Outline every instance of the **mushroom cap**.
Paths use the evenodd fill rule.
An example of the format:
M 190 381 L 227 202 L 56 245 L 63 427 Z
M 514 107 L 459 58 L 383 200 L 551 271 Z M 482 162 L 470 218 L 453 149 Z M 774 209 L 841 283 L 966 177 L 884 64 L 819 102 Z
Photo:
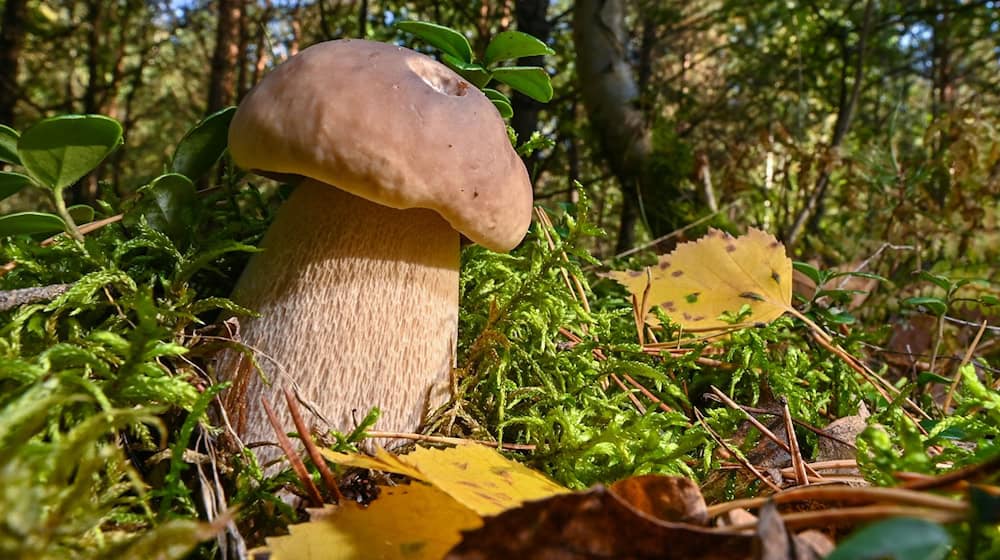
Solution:
M 307 176 L 394 209 L 425 208 L 435 210 L 460 233 L 491 250 L 508 251 L 520 243 L 531 222 L 532 188 L 526 169 L 510 143 L 502 117 L 484 94 L 447 67 L 422 54 L 387 43 L 348 39 L 320 43 L 309 47 L 276 68 L 249 92 L 238 108 L 229 130 L 229 152 L 240 167 L 264 172 Z

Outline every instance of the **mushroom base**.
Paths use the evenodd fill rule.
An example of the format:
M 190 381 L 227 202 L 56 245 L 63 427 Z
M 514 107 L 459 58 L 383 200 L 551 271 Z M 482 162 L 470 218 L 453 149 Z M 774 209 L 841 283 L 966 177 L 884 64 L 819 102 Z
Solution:
M 284 429 L 293 430 L 291 416 L 280 395 L 283 388 L 290 388 L 329 423 L 329 428 L 349 433 L 373 406 L 382 409 L 377 429 L 391 431 L 414 431 L 427 411 L 447 400 L 450 371 L 454 367 L 458 303 L 459 234 L 435 212 L 421 209 L 399 210 L 381 206 L 314 180 L 305 180 L 279 211 L 262 244 L 264 251 L 253 256 L 233 292 L 233 300 L 260 313 L 260 318 L 241 319 L 240 335 L 244 344 L 255 353 L 267 383 L 245 355 L 227 350 L 218 363 L 219 376 L 235 382 L 223 399 L 229 420 L 244 443 L 276 440 L 259 400 L 272 402 Z M 276 456 L 279 452 L 257 451 L 262 460 Z

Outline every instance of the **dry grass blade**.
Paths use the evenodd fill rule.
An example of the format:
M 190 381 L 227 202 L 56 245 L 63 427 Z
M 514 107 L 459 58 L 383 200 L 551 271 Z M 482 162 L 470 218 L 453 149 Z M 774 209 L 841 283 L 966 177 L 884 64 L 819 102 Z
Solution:
M 806 471 L 797 440 L 791 415 L 787 401 L 783 396 L 780 400 L 782 407 L 784 425 L 788 441 L 788 446 L 796 481 L 799 486 L 804 486 L 809 484 L 809 480 Z
M 736 500 L 708 507 L 708 517 L 715 517 L 732 510 L 758 508 L 771 499 L 777 504 L 783 504 L 808 501 L 817 502 L 886 503 L 953 512 L 966 512 L 968 505 L 962 501 L 929 493 L 897 488 L 857 487 L 838 485 L 812 485 L 779 492 L 771 496 Z
M 966 516 L 965 512 L 942 511 L 924 508 L 888 505 L 877 505 L 860 507 L 838 508 L 818 511 L 800 512 L 783 514 L 781 518 L 786 527 L 791 530 L 796 530 L 808 528 L 827 528 L 833 526 L 851 526 L 866 522 L 896 517 L 915 517 L 943 524 L 957 522 L 964 520 Z M 757 529 L 757 522 L 739 524 L 723 527 L 727 531 L 748 531 Z
M 984 320 L 973 340 L 967 349 L 962 360 L 958 366 L 946 397 L 942 406 L 942 412 L 947 414 L 953 400 L 954 394 L 961 379 L 961 371 L 971 360 L 987 327 L 988 322 Z
M 291 441 L 285 433 L 269 403 L 262 396 L 261 403 L 276 435 L 279 444 L 296 474 L 303 484 L 313 507 L 321 507 L 323 504 L 323 499 L 318 489 L 313 482 L 303 462 L 296 452 Z
M 285 388 L 283 393 L 297 431 L 310 457 L 317 468 L 323 481 L 335 503 L 340 503 L 345 498 L 341 493 L 336 479 L 328 467 L 319 450 L 313 441 L 303 420 L 299 409 L 294 397 L 289 389 Z
M 453 445 L 458 445 L 475 444 L 493 448 L 499 447 L 509 451 L 534 451 L 537 446 L 530 444 L 500 443 L 493 441 L 488 441 L 442 436 L 436 436 L 412 433 L 380 431 L 367 431 L 366 434 L 370 437 L 375 438 L 398 439 L 405 439 L 430 443 Z
M 726 450 L 748 471 L 755 477 L 769 487 L 776 493 L 783 490 L 758 470 L 725 442 L 716 432 L 709 427 L 702 414 L 698 409 L 693 409 L 699 423 L 709 434 L 712 439 Z
M 785 451 L 792 455 L 792 448 L 783 440 L 776 435 L 742 406 L 733 401 L 723 392 L 714 385 L 710 387 L 715 397 L 732 409 L 741 411 L 749 422 L 765 436 Z M 818 473 L 806 465 L 806 469 L 812 477 L 822 478 Z

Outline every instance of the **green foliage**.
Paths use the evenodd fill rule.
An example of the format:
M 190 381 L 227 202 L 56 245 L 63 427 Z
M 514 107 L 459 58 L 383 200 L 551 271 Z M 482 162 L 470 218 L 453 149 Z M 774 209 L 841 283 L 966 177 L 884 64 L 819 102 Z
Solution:
M 228 107 L 208 116 L 192 128 L 180 141 L 170 162 L 170 172 L 185 176 L 193 181 L 202 177 L 217 163 L 227 148 L 229 125 L 236 111 L 236 107 Z
M 183 558 L 195 544 L 211 533 L 205 526 L 189 520 L 156 524 L 144 500 L 145 486 L 115 440 L 116 432 L 130 426 L 157 425 L 156 410 L 145 407 L 122 409 L 101 407 L 102 411 L 80 417 L 67 428 L 58 418 L 71 419 L 81 407 L 94 403 L 74 386 L 79 382 L 63 375 L 39 381 L 22 391 L 8 391 L 0 395 L 0 467 L 4 483 L 0 488 L 0 552 L 4 558 L 68 559 L 147 557 L 142 551 L 156 550 L 156 558 Z
M 160 557 L 179 558 L 216 531 L 193 521 L 198 517 L 200 497 L 192 492 L 190 453 L 203 435 L 213 431 L 206 412 L 223 386 L 211 384 L 202 359 L 212 346 L 197 334 L 222 311 L 248 313 L 225 298 L 246 254 L 255 248 L 238 240 L 258 240 L 263 228 L 258 212 L 266 217 L 269 211 L 252 203 L 261 199 L 251 190 L 235 193 L 229 184 L 208 194 L 196 195 L 190 179 L 172 173 L 159 178 L 120 208 L 104 203 L 97 205 L 109 213 L 126 209 L 126 219 L 90 233 L 81 244 L 64 237 L 45 247 L 28 237 L 15 236 L 0 244 L 0 260 L 18 264 L 0 278 L 0 290 L 67 283 L 68 288 L 49 302 L 23 304 L 0 314 L 0 468 L 5 473 L 0 508 L 7 516 L 0 526 L 2 556 L 53 558 L 149 557 L 151 549 Z M 263 482 L 251 459 L 232 463 L 241 469 L 233 476 L 247 497 L 274 490 L 273 484 Z M 170 460 L 161 464 L 164 451 Z
M 951 539 L 946 530 L 939 525 L 925 520 L 910 518 L 893 518 L 873 524 L 853 534 L 839 545 L 835 551 L 828 556 L 826 560 L 942 560 L 947 557 L 951 549 Z
M 621 304 L 588 311 L 567 287 L 566 277 L 586 278 L 581 266 L 597 264 L 580 242 L 599 232 L 588 221 L 586 200 L 576 210 L 562 214 L 559 225 L 546 231 L 536 223 L 524 244 L 510 255 L 496 254 L 474 246 L 463 253 L 460 318 L 460 400 L 446 416 L 467 424 L 471 430 L 486 430 L 500 440 L 532 444 L 537 447 L 528 459 L 564 484 L 578 488 L 639 473 L 692 473 L 683 457 L 701 445 L 705 434 L 691 427 L 684 414 L 654 410 L 640 413 L 610 380 L 611 375 L 630 375 L 646 384 L 670 403 L 685 406 L 685 396 L 673 386 L 658 359 L 644 355 L 635 343 L 630 311 Z M 563 327 L 582 335 L 583 343 L 569 345 L 559 329 Z M 593 351 L 602 350 L 608 359 L 596 360 Z
M 395 26 L 422 39 L 432 46 L 442 51 L 442 61 L 484 92 L 495 105 L 503 118 L 512 117 L 513 111 L 509 98 L 498 90 L 487 87 L 493 79 L 542 103 L 550 101 L 554 92 L 550 77 L 544 68 L 529 66 L 498 66 L 497 63 L 517 58 L 556 54 L 553 50 L 533 36 L 517 31 L 504 31 L 493 37 L 486 47 L 483 62 L 477 62 L 471 46 L 463 34 L 451 28 L 427 22 L 415 21 L 399 21 Z
M 17 153 L 21 163 L 40 186 L 60 190 L 71 185 L 98 166 L 107 156 L 122 144 L 122 126 L 113 119 L 98 115 L 65 115 L 42 120 L 24 131 L 18 142 Z

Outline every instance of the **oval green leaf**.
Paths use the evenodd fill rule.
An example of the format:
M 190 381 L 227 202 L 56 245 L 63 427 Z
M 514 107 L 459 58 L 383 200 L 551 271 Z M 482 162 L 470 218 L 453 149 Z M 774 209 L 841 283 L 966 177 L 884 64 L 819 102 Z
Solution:
M 228 142 L 228 131 L 230 123 L 237 107 L 228 107 L 208 116 L 191 128 L 179 142 L 171 161 L 170 168 L 171 172 L 183 175 L 192 180 L 196 180 L 206 174 L 225 152 Z
M 93 208 L 84 204 L 70 206 L 67 210 L 74 222 L 78 225 L 93 221 L 95 216 L 95 212 Z
M 23 188 L 34 184 L 31 178 L 23 174 L 12 172 L 0 172 L 0 200 L 4 199 L 18 192 Z
M 947 310 L 947 303 L 942 299 L 934 297 L 912 297 L 904 300 L 902 304 L 914 307 L 924 307 L 934 315 L 939 316 L 944 315 Z
M 52 234 L 65 231 L 65 224 L 61 218 L 53 214 L 38 212 L 21 212 L 0 216 L 0 238 L 18 235 Z
M 499 91 L 491 88 L 486 88 L 482 90 L 486 96 L 490 99 L 499 112 L 502 118 L 507 119 L 513 115 L 513 110 L 512 105 L 508 97 Z
M 71 185 L 93 170 L 122 143 L 122 127 L 116 120 L 100 115 L 67 115 L 42 120 L 23 132 L 19 140 L 17 148 L 22 164 L 36 181 L 42 185 L 54 189 L 61 189 Z
M 498 111 L 500 115 L 503 119 L 510 119 L 513 115 L 513 109 L 511 104 L 500 100 L 495 99 L 491 99 L 491 101 Z
M 496 35 L 487 46 L 484 57 L 485 64 L 489 65 L 499 61 L 515 59 L 524 57 L 556 54 L 545 43 L 529 34 L 517 31 L 505 31 Z
M 17 131 L 8 126 L 0 124 L 0 161 L 13 164 L 20 165 L 21 161 L 17 154 L 17 146 L 19 135 Z
M 165 234 L 179 247 L 184 247 L 189 243 L 194 225 L 198 204 L 195 186 L 189 178 L 180 174 L 172 173 L 162 175 L 137 191 L 141 197 L 138 204 L 125 214 L 124 220 L 126 227 L 134 227 L 143 215 L 150 227 Z
M 905 560 L 943 560 L 949 553 L 952 547 L 950 537 L 945 529 L 939 525 L 922 519 L 901 517 L 890 519 L 873 524 L 853 534 L 845 540 L 828 556 L 826 560 L 874 560 L 878 559 Z
M 484 68 L 480 65 L 475 63 L 467 63 L 458 59 L 446 53 L 441 56 L 443 62 L 462 76 L 476 87 L 482 89 L 492 78 L 491 74 Z
M 471 46 L 463 34 L 451 28 L 427 22 L 415 21 L 400 21 L 394 25 L 400 29 L 408 32 L 422 39 L 432 46 L 466 63 L 473 63 L 473 56 Z
M 540 102 L 548 102 L 553 97 L 553 89 L 550 78 L 542 68 L 536 67 L 523 67 L 514 66 L 497 68 L 492 71 L 494 78 L 499 81 L 508 85 L 512 88 Z
M 825 279 L 824 279 L 823 275 L 819 269 L 807 263 L 798 261 L 793 261 L 793 269 L 804 275 L 814 282 L 817 286 L 821 285 Z

